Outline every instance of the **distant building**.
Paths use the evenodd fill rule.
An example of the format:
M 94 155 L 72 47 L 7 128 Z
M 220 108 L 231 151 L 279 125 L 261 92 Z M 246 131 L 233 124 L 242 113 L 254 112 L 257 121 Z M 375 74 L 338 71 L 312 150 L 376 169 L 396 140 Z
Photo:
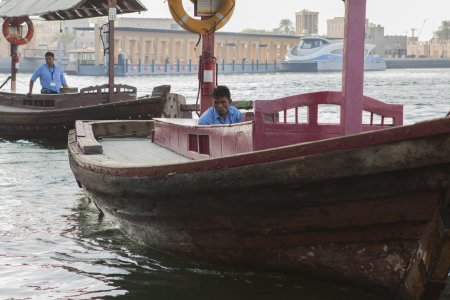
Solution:
M 335 17 L 335 18 L 327 20 L 327 36 L 331 38 L 337 38 L 342 39 L 344 38 L 345 22 L 345 18 L 343 17 Z M 366 38 L 373 39 L 374 37 L 377 33 L 372 27 L 377 27 L 373 24 L 370 24 L 368 19 L 366 19 L 365 22 L 365 26 Z M 384 28 L 379 25 L 377 26 L 380 27 L 384 32 Z
M 368 19 L 365 20 L 365 43 L 370 44 L 374 44 L 375 46 L 374 54 L 386 57 L 405 57 L 407 53 L 407 40 L 406 36 L 385 36 L 383 26 L 370 23 Z M 334 17 L 336 18 L 327 20 L 327 37 L 344 39 L 345 22 L 345 18 L 341 17 Z
M 121 27 L 142 28 L 162 29 L 173 30 L 184 30 L 171 18 L 140 18 L 122 17 L 117 19 L 117 21 L 115 24 L 116 27 Z
M 119 63 L 119 58 L 125 60 L 130 64 L 136 65 L 145 64 L 162 64 L 166 63 L 173 64 L 179 63 L 185 64 L 190 62 L 194 64 L 198 63 L 198 58 L 201 53 L 201 45 L 197 45 L 198 41 L 198 35 L 180 29 L 159 29 L 149 28 L 145 25 L 140 27 L 132 27 L 130 23 L 125 23 L 115 27 L 115 42 L 114 53 L 115 63 Z M 270 34 L 237 33 L 220 31 L 215 34 L 215 56 L 219 63 L 229 64 L 234 63 L 267 63 L 280 62 L 284 59 L 288 49 L 298 44 L 298 36 Z M 90 42 L 86 42 L 81 48 L 92 47 L 95 51 L 95 65 L 102 65 L 105 60 L 102 41 L 100 37 L 98 23 L 94 27 L 76 28 L 76 40 L 80 40 L 80 36 L 93 38 Z M 141 24 L 146 24 L 144 19 Z
M 340 39 L 344 37 L 344 32 L 345 18 L 343 17 L 336 17 L 333 19 L 328 19 L 327 22 L 327 36 L 331 38 L 338 38 Z
M 309 35 L 313 35 L 318 34 L 318 16 L 319 12 L 314 12 L 306 10 L 302 10 L 302 11 L 296 13 L 296 32 L 295 30 L 296 35 L 303 35 L 301 36 Z
M 383 56 L 390 58 L 406 58 L 407 54 L 407 36 L 384 36 L 384 37 L 383 41 L 379 43 L 377 41 L 377 47 L 378 47 L 380 43 L 384 47 L 384 52 Z
M 56 51 L 57 47 L 58 36 L 61 32 L 62 38 L 62 50 L 65 51 L 76 49 L 89 48 L 95 48 L 94 35 L 98 30 L 92 30 L 95 28 L 100 28 L 103 24 L 107 25 L 108 20 L 104 17 L 90 18 L 65 21 L 48 21 L 37 19 L 32 20 L 34 27 L 34 35 L 30 42 L 18 48 L 21 57 L 38 56 L 42 57 L 47 50 Z M 181 30 L 181 27 L 171 18 L 143 18 L 119 17 L 115 23 L 115 27 L 130 28 L 148 28 L 170 30 Z M 0 33 L 0 57 L 10 57 L 10 45 Z
M 428 42 L 424 42 L 420 41 L 416 38 L 409 38 L 408 40 L 407 51 L 408 57 L 413 58 L 422 58 L 426 57 L 439 58 L 450 58 L 450 40 L 443 40 L 433 39 Z
M 444 40 L 432 39 L 430 42 L 430 56 L 434 58 L 450 58 L 450 40 Z

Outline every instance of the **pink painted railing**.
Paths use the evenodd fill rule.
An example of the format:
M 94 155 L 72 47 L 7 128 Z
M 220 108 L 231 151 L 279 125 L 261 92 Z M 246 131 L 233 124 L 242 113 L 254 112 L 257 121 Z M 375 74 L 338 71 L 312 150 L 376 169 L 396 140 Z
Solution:
M 344 100 L 341 92 L 326 91 L 296 95 L 274 100 L 259 100 L 255 101 L 254 131 L 253 135 L 254 149 L 258 150 L 287 145 L 295 143 L 312 141 L 344 135 L 344 131 L 342 121 L 333 123 L 323 122 L 319 122 L 319 107 L 322 105 L 329 105 L 334 106 L 339 111 L 337 119 L 342 120 L 342 108 Z M 364 131 L 374 130 L 384 128 L 401 125 L 403 124 L 403 105 L 387 104 L 369 97 L 363 97 L 363 114 L 368 120 L 362 127 Z

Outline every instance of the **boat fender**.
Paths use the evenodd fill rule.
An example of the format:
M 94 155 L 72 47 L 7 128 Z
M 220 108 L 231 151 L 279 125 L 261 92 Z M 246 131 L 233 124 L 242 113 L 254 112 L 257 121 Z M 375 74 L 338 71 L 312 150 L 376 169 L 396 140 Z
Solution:
M 34 32 L 34 27 L 32 22 L 29 17 L 25 16 L 26 17 L 22 17 L 14 18 L 10 17 L 6 18 L 3 24 L 2 28 L 3 34 L 7 41 L 12 44 L 15 45 L 23 45 L 27 43 L 32 39 Z M 27 33 L 25 37 L 18 37 L 14 34 L 10 34 L 10 27 L 15 27 L 19 28 L 23 23 L 27 23 L 28 29 Z
M 200 34 L 212 33 L 223 27 L 227 23 L 231 17 L 233 13 L 235 5 L 235 0 L 226 0 L 222 1 L 221 7 L 219 9 L 214 15 L 205 19 L 196 19 L 189 16 L 186 12 L 184 8 L 181 0 L 168 0 L 169 9 L 172 16 L 175 21 L 184 29 L 193 33 Z

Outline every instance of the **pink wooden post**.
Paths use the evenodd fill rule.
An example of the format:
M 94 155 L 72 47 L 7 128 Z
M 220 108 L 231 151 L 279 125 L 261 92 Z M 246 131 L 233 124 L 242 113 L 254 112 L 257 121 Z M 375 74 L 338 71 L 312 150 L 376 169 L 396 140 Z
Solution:
M 357 133 L 362 131 L 363 88 L 364 78 L 364 56 L 365 32 L 366 0 L 345 0 L 345 22 L 344 45 L 343 79 L 343 90 L 342 90 L 344 101 L 341 114 L 341 124 L 343 124 L 344 134 L 350 134 Z

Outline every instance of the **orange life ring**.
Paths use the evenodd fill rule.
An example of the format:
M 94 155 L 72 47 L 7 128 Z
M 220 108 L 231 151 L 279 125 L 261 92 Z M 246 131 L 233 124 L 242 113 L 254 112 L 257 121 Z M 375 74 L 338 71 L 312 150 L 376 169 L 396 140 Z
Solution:
M 212 16 L 208 18 L 204 19 L 196 19 L 189 16 L 186 12 L 182 4 L 182 0 L 168 0 L 169 9 L 172 16 L 175 21 L 184 29 L 193 33 L 201 34 L 210 33 L 214 32 L 224 26 L 228 22 L 232 15 L 234 10 L 235 4 L 235 0 L 222 0 L 222 3 L 218 11 Z
M 3 24 L 2 28 L 3 34 L 7 41 L 12 44 L 17 45 L 23 45 L 27 43 L 32 39 L 34 32 L 34 27 L 32 22 L 29 17 L 25 16 L 26 17 L 22 17 L 14 18 L 10 17 L 6 18 Z M 19 28 L 18 27 L 25 22 L 27 25 L 28 29 L 27 33 L 25 37 L 18 37 L 10 34 L 10 26 Z

